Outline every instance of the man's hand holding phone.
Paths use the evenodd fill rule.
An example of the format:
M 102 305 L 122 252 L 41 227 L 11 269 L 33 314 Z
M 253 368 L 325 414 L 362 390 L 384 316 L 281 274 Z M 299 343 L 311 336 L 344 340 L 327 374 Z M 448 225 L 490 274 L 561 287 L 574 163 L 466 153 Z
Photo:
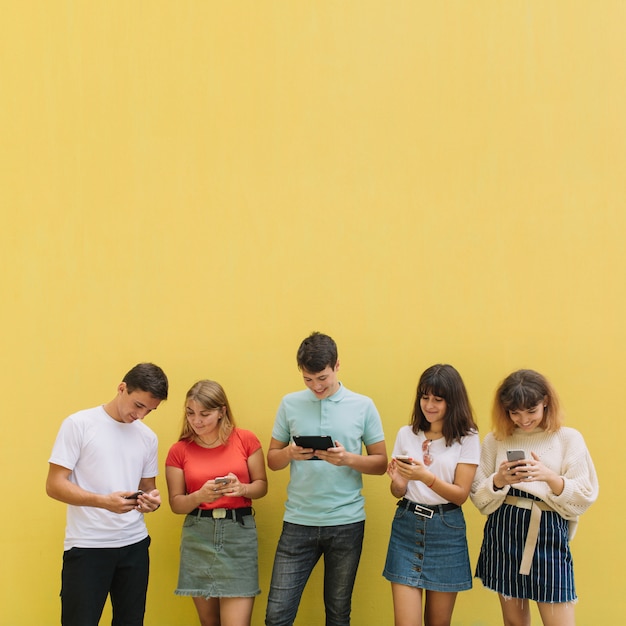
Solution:
M 136 510 L 142 513 L 148 513 L 156 510 L 161 506 L 160 492 L 155 488 L 152 492 L 145 492 L 142 490 L 138 490 L 132 493 L 122 496 L 123 500 L 127 501 L 123 512 L 127 512 L 131 510 Z
M 143 494 L 144 492 L 141 490 L 139 490 L 131 494 L 124 496 L 125 499 L 133 500 L 137 500 L 139 495 Z

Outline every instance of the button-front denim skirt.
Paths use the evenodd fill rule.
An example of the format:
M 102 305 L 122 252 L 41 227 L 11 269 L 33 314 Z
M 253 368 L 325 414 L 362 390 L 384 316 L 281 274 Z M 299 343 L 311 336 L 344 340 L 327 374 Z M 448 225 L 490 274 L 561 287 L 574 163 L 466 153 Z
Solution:
M 399 505 L 394 517 L 383 576 L 391 582 L 432 591 L 455 592 L 471 589 L 472 585 L 465 521 L 461 507 L 446 512 L 436 508 L 432 518 L 423 517 Z

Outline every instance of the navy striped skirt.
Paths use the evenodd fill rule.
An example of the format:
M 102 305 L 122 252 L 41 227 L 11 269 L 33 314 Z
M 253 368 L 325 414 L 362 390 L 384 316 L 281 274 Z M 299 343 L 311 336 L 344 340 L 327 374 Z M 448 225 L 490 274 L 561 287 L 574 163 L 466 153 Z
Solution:
M 529 575 L 521 575 L 519 572 L 531 511 L 503 503 L 498 509 L 489 515 L 485 524 L 483 541 L 476 569 L 476 575 L 486 587 L 497 592 L 506 598 L 521 598 L 543 603 L 562 603 L 576 601 L 572 558 L 568 537 L 569 526 L 567 521 L 555 512 L 542 512 L 538 538 Z M 537 499 L 525 492 L 511 488 L 509 495 L 533 499 Z

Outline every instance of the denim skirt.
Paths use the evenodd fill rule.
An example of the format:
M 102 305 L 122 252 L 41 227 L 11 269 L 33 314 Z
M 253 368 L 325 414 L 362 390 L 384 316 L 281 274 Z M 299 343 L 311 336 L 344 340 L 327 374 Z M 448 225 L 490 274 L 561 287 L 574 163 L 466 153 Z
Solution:
M 208 598 L 231 597 L 251 597 L 260 594 L 258 571 L 258 548 L 256 524 L 253 515 L 246 515 L 240 521 L 228 519 L 216 519 L 194 515 L 187 515 L 183 525 L 180 552 L 180 568 L 176 595 Z
M 473 585 L 469 559 L 465 520 L 461 507 L 445 511 L 437 507 L 431 519 L 416 514 L 402 506 L 398 506 L 394 517 L 383 575 L 390 582 L 432 591 L 447 592 L 456 592 L 470 589 Z

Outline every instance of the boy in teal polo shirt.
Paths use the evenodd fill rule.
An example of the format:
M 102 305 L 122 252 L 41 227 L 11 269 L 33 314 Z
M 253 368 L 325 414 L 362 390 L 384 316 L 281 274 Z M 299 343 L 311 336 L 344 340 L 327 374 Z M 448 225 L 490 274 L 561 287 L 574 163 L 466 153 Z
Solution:
M 313 333 L 301 343 L 297 355 L 297 363 L 308 389 L 286 395 L 278 409 L 268 453 L 268 466 L 275 471 L 290 466 L 290 479 L 282 531 L 275 557 L 265 622 L 267 626 L 291 626 L 295 620 L 301 596 L 312 570 L 320 557 L 324 555 L 324 597 L 327 626 L 345 626 L 350 624 L 351 597 L 362 548 L 365 515 L 362 488 L 362 474 L 384 474 L 387 467 L 387 456 L 381 419 L 371 398 L 347 390 L 337 379 L 339 364 L 336 344 L 332 338 L 320 333 Z M 327 450 L 298 447 L 292 440 L 293 436 L 330 435 L 335 445 Z M 361 454 L 364 445 L 367 453 Z

